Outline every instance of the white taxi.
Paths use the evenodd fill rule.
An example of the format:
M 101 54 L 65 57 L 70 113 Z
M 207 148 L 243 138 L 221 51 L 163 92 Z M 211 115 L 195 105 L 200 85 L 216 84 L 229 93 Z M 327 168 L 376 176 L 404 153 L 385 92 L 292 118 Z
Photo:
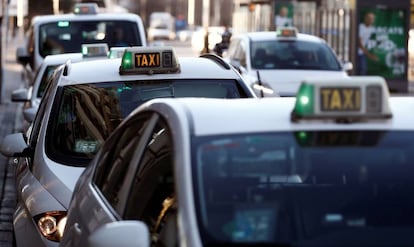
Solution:
M 108 45 L 104 43 L 99 43 L 97 44 L 86 44 L 82 45 L 82 53 L 68 53 L 46 56 L 36 74 L 33 80 L 28 88 L 23 87 L 15 90 L 12 92 L 11 99 L 14 102 L 24 102 L 22 109 L 22 115 L 24 119 L 21 120 L 21 127 L 17 126 L 16 129 L 26 130 L 34 118 L 40 103 L 40 101 L 50 80 L 53 73 L 58 66 L 63 64 L 70 60 L 72 63 L 88 59 L 97 59 L 109 57 Z M 115 48 L 121 48 L 120 46 Z M 20 123 L 15 123 L 19 125 Z
M 148 102 L 132 112 L 108 139 L 77 182 L 70 206 L 62 246 L 132 246 L 386 246 L 410 246 L 414 241 L 414 200 L 412 196 L 414 189 L 414 98 L 390 98 L 384 79 L 379 77 L 355 77 L 338 80 L 305 80 L 294 98 L 239 99 L 228 101 L 216 99 L 157 99 Z
M 119 46 L 146 46 L 146 38 L 144 26 L 140 16 L 132 13 L 100 13 L 96 4 L 85 3 L 75 5 L 73 13 L 54 15 L 43 15 L 34 17 L 31 22 L 31 26 L 28 33 L 26 47 L 19 47 L 16 51 L 17 61 L 23 65 L 29 81 L 33 79 L 34 75 L 45 57 L 49 55 L 68 53 L 77 53 L 81 52 L 81 44 L 104 43 L 108 44 L 109 48 Z
M 57 246 L 62 236 L 66 217 L 66 213 L 75 184 L 78 178 L 108 136 L 133 109 L 150 99 L 164 97 L 193 97 L 234 98 L 255 97 L 238 73 L 233 68 L 218 57 L 210 56 L 195 58 L 177 58 L 172 47 L 130 47 L 125 50 L 122 58 L 92 60 L 66 64 L 58 67 L 46 89 L 33 122 L 27 134 L 21 133 L 10 134 L 4 138 L 0 146 L 0 150 L 3 155 L 16 158 L 16 182 L 18 201 L 13 224 L 17 246 Z
M 258 96 L 264 97 L 279 96 L 294 96 L 297 91 L 302 80 L 308 77 L 335 78 L 343 78 L 348 76 L 347 71 L 352 69 L 352 64 L 348 62 L 343 64 L 338 58 L 334 52 L 323 39 L 315 36 L 299 33 L 295 27 L 286 27 L 276 31 L 258 32 L 251 32 L 237 35 L 233 35 L 227 53 L 224 54 L 226 60 L 236 67 L 242 75 L 250 84 Z

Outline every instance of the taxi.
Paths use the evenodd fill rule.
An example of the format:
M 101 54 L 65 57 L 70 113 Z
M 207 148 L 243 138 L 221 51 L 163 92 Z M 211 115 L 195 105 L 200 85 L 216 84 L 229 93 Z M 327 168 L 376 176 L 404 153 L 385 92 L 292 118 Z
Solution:
M 81 53 L 81 44 L 100 43 L 104 43 L 108 44 L 109 48 L 120 46 L 146 46 L 146 35 L 142 20 L 138 15 L 131 13 L 115 13 L 105 12 L 101 13 L 96 3 L 79 3 L 74 6 L 73 13 L 54 15 L 45 15 L 37 16 L 33 18 L 29 29 L 25 46 L 19 47 L 16 51 L 17 61 L 24 66 L 26 75 L 29 81 L 33 80 L 34 75 L 40 66 L 44 58 L 49 55 L 68 53 Z
M 343 78 L 348 76 L 347 71 L 352 70 L 352 64 L 348 62 L 344 63 L 340 61 L 335 53 L 324 40 L 318 37 L 301 33 L 294 27 L 284 27 L 276 31 L 256 32 L 250 32 L 233 36 L 230 42 L 229 49 L 224 55 L 225 59 L 238 69 L 242 76 L 247 80 L 258 96 L 262 97 L 283 96 L 294 96 L 297 91 L 302 80 L 308 77 L 318 77 Z
M 11 99 L 14 102 L 23 102 L 22 111 L 22 123 L 21 127 L 17 126 L 16 129 L 26 130 L 34 118 L 40 103 L 42 97 L 53 73 L 58 66 L 63 64 L 70 60 L 72 62 L 76 62 L 88 59 L 93 59 L 106 58 L 109 56 L 108 45 L 104 43 L 99 43 L 95 44 L 82 44 L 82 53 L 68 53 L 46 56 L 36 74 L 33 80 L 28 88 L 23 87 L 15 90 L 12 92 Z M 19 125 L 21 123 L 15 123 Z
M 178 58 L 173 47 L 137 47 L 126 48 L 122 58 L 87 60 L 74 63 L 67 62 L 56 69 L 46 89 L 33 122 L 27 132 L 7 135 L 0 144 L 0 150 L 3 155 L 14 158 L 16 169 L 16 186 L 18 201 L 13 223 L 17 246 L 58 246 L 63 234 L 67 210 L 76 181 L 109 135 L 132 110 L 147 101 L 155 98 L 204 97 L 220 98 L 228 100 L 255 96 L 241 77 L 231 66 L 218 57 L 213 56 Z
M 194 246 L 410 246 L 414 241 L 414 200 L 412 196 L 414 189 L 414 116 L 411 112 L 414 107 L 414 97 L 390 98 L 385 79 L 375 76 L 338 79 L 305 79 L 302 83 L 296 97 L 224 100 L 218 99 L 155 99 L 142 105 L 132 112 L 111 135 L 78 180 L 69 209 L 67 222 L 61 246 Z

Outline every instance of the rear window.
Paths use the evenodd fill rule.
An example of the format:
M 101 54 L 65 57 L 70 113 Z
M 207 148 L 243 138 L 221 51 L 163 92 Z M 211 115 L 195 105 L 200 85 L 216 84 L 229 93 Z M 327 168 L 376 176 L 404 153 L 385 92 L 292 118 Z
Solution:
M 108 82 L 88 84 L 72 85 L 59 88 L 52 111 L 46 138 L 46 151 L 49 157 L 60 163 L 71 165 L 85 166 L 92 159 L 104 141 L 109 135 L 130 112 L 143 103 L 151 99 L 158 98 L 187 97 L 226 98 L 234 98 L 247 97 L 238 86 L 238 82 L 234 80 L 163 80 L 161 81 L 146 81 Z
M 273 40 L 269 41 L 252 42 L 251 47 L 251 64 L 254 69 L 283 69 L 306 70 L 329 70 L 334 71 L 341 70 L 341 66 L 336 56 L 331 48 L 324 43 L 320 43 L 296 40 Z
M 81 44 L 103 43 L 107 43 L 109 47 L 124 46 L 142 46 L 142 41 L 139 34 L 137 22 L 127 21 L 106 21 L 102 20 L 98 21 L 94 20 L 95 21 L 62 21 L 41 25 L 39 32 L 39 52 L 42 57 L 49 55 L 67 53 L 77 53 L 81 52 Z

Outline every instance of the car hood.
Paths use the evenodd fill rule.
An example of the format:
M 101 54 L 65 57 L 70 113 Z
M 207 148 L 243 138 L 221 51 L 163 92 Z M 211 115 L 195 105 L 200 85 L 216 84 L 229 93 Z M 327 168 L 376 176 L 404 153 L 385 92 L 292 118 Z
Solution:
M 263 84 L 271 87 L 275 92 L 277 94 L 281 96 L 292 96 L 296 95 L 296 93 L 301 83 L 304 79 L 310 78 L 314 79 L 317 77 L 326 79 L 327 78 L 343 78 L 349 75 L 344 71 L 320 71 L 298 70 L 280 70 L 276 71 L 266 70 L 259 70 L 260 77 Z

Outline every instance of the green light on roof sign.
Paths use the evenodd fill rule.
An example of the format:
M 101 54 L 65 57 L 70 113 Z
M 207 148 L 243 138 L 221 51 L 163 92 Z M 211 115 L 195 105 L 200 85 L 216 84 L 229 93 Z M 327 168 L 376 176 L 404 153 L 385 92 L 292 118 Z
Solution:
M 67 21 L 59 21 L 57 24 L 58 27 L 69 27 L 69 22 Z

